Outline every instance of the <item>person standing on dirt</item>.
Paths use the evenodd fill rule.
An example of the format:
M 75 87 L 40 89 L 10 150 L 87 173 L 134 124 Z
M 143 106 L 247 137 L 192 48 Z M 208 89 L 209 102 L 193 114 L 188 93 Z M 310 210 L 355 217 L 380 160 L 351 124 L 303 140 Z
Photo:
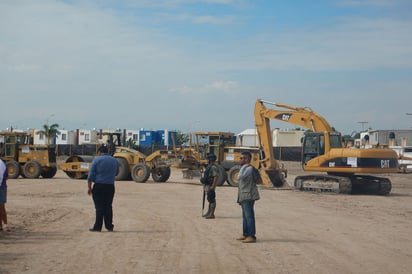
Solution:
M 204 191 L 207 195 L 207 200 L 209 204 L 207 213 L 206 213 L 202 216 L 207 219 L 214 219 L 215 217 L 214 213 L 216 208 L 216 194 L 215 190 L 217 185 L 219 170 L 215 163 L 216 159 L 217 159 L 216 155 L 212 154 L 208 154 L 206 157 L 208 160 L 208 165 L 205 171 L 201 180 L 202 184 L 204 184 Z
M 105 228 L 109 231 L 113 231 L 114 227 L 112 220 L 113 220 L 113 215 L 112 204 L 115 192 L 115 177 L 117 174 L 119 169 L 117 160 L 115 158 L 108 154 L 108 150 L 106 146 L 102 145 L 98 150 L 98 157 L 94 158 L 91 164 L 90 170 L 88 174 L 88 194 L 92 195 L 96 211 L 95 223 L 93 227 L 89 229 L 91 231 L 100 232 L 104 222 Z M 92 189 L 92 183 L 94 184 Z
M 243 233 L 238 239 L 245 243 L 252 243 L 256 242 L 256 231 L 255 222 L 254 205 L 255 201 L 261 199 L 257 188 L 256 181 L 255 175 L 254 177 L 255 168 L 250 164 L 251 160 L 251 153 L 246 151 L 247 152 L 242 152 L 242 155 L 240 159 L 241 165 L 238 177 L 239 182 L 238 189 L 238 202 L 242 209 L 243 229 Z
M 5 231 L 10 232 L 10 228 L 8 226 L 7 214 L 6 210 L 5 205 L 7 201 L 7 186 L 8 172 L 6 164 L 0 158 L 0 230 L 4 230 Z

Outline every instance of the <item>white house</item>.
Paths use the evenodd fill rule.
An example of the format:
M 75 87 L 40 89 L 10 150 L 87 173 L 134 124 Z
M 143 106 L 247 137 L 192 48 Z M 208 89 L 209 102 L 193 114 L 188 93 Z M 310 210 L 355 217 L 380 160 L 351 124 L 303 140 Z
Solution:
M 130 140 L 136 144 L 138 144 L 139 140 L 139 130 L 135 130 L 127 129 L 125 131 L 125 140 L 126 142 Z
M 43 130 L 39 129 L 33 129 L 32 132 L 33 144 L 42 145 L 44 145 L 48 143 L 48 141 L 45 135 L 45 134 L 42 133 Z M 51 142 L 52 144 L 52 141 Z
M 48 139 L 43 132 L 45 130 L 41 129 L 31 129 L 31 133 L 33 140 L 33 144 L 43 145 L 48 144 Z M 60 133 L 56 135 L 56 137 L 55 138 L 51 137 L 50 140 L 50 144 L 69 144 L 69 131 L 65 129 L 57 129 Z
M 60 133 L 56 135 L 55 144 L 69 144 L 69 131 L 65 129 L 59 129 L 59 131 Z
M 94 130 L 82 129 L 78 129 L 77 132 L 77 144 L 86 144 L 95 143 L 97 140 L 97 132 Z

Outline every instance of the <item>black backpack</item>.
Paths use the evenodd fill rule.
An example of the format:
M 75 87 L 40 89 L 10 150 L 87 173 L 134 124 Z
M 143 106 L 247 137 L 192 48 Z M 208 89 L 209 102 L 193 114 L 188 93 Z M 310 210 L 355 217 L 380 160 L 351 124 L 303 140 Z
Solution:
M 210 177 L 209 174 L 211 170 L 212 166 L 215 166 L 215 164 L 211 164 L 213 165 L 208 166 L 205 171 L 203 175 L 200 180 L 201 183 L 205 185 L 211 185 L 213 181 L 213 177 Z

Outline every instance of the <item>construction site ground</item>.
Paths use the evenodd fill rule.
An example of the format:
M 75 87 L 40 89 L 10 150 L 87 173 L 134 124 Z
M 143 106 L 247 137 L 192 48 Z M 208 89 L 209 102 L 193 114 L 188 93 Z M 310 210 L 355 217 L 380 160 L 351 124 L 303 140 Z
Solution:
M 87 185 L 85 180 L 72 180 L 59 170 L 53 179 L 17 179 L 8 181 L 8 201 L 6 205 L 12 232 L 0 232 L 0 273 L 260 273 L 412 273 L 412 173 L 384 174 L 394 183 L 390 196 L 344 195 L 300 192 L 289 188 L 277 190 L 260 187 L 261 200 L 255 203 L 257 243 L 245 244 L 235 239 L 242 233 L 241 208 L 236 204 L 237 189 L 226 185 L 217 188 L 216 218 L 208 220 L 201 217 L 202 188 L 197 177 L 184 179 L 181 170 L 173 168 L 171 178 L 165 183 L 155 183 L 150 179 L 146 184 L 127 181 L 116 182 L 116 192 L 114 202 L 114 216 L 115 232 L 88 232 L 94 221 L 94 207 L 91 197 L 87 195 Z M 295 176 L 303 173 L 298 162 L 285 162 L 289 171 L 288 182 L 292 183 Z

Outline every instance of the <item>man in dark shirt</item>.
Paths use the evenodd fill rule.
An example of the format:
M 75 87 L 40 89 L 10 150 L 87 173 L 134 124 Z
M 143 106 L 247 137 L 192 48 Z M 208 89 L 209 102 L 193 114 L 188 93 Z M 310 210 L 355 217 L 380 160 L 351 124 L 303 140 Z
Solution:
M 106 146 L 101 146 L 98 150 L 99 156 L 93 159 L 88 175 L 88 194 L 92 195 L 96 211 L 96 217 L 94 226 L 88 230 L 100 232 L 104 221 L 105 227 L 108 231 L 113 231 L 114 226 L 112 222 L 113 216 L 112 206 L 115 190 L 115 177 L 118 172 L 118 163 L 115 158 L 108 154 L 108 150 Z M 94 184 L 92 189 L 92 183 Z
M 215 192 L 217 184 L 219 173 L 218 167 L 217 167 L 215 163 L 217 158 L 216 155 L 212 154 L 208 154 L 206 158 L 208 159 L 208 166 L 205 171 L 202 182 L 204 185 L 204 192 L 207 193 L 207 199 L 209 203 L 208 211 L 202 216 L 208 219 L 214 219 L 215 217 L 214 213 L 216 208 L 216 192 Z

